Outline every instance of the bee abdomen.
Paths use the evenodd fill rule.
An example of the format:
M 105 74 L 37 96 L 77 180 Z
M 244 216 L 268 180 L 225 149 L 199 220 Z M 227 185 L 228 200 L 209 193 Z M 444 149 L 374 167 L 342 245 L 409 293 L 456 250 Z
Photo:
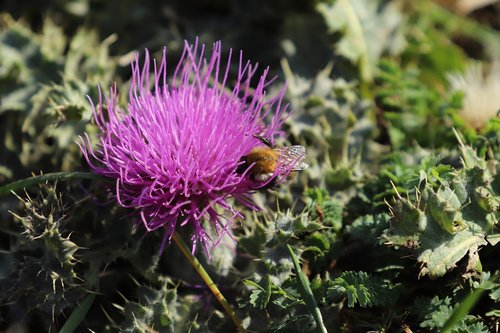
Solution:
M 268 172 L 270 173 L 262 173 L 254 174 L 252 178 L 256 181 L 259 182 L 265 182 L 269 180 L 273 175 L 275 173 L 271 172 Z

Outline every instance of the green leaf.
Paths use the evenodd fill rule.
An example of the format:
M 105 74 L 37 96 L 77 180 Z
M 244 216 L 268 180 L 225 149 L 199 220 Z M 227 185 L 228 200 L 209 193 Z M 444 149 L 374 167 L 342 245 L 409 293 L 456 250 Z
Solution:
M 458 323 L 455 328 L 454 328 L 449 332 L 455 333 L 489 333 L 490 331 L 489 329 L 484 323 L 480 322 L 469 324 L 464 321 L 463 321 L 459 323 Z M 443 332 L 447 332 L 449 331 L 440 331 Z
M 486 244 L 484 236 L 475 231 L 465 230 L 456 234 L 456 236 L 448 239 L 442 235 L 439 236 L 439 232 L 435 231 L 436 236 L 432 236 L 433 232 L 429 232 L 425 238 L 421 238 L 422 245 L 418 259 L 423 265 L 420 275 L 428 275 L 432 277 L 436 277 L 444 275 L 447 271 L 455 267 L 456 263 L 461 259 L 469 252 L 478 247 Z
M 81 172 L 59 172 L 55 173 L 51 173 L 32 177 L 16 181 L 0 187 L 0 197 L 4 196 L 16 191 L 22 190 L 25 188 L 39 184 L 47 181 L 62 180 L 82 179 L 101 180 L 110 181 L 110 180 L 98 175 L 93 173 Z
M 142 285 L 136 282 L 137 285 L 135 301 L 129 301 L 128 299 L 123 307 L 119 307 L 122 311 L 124 316 L 124 320 L 119 328 L 122 332 L 140 332 L 154 327 L 158 332 L 175 332 L 178 326 L 184 327 L 188 322 L 183 316 L 176 288 L 169 279 L 161 278 L 161 284 L 158 288 Z M 182 300 L 196 309 L 197 305 L 188 300 Z
M 485 291 L 485 289 L 477 288 L 463 300 L 453 312 L 443 326 L 441 332 L 444 333 L 455 331 L 456 330 L 452 330 L 459 322 L 465 319 L 465 317 L 479 300 Z
M 305 232 L 310 232 L 318 230 L 322 228 L 321 224 L 311 219 L 309 215 L 305 212 L 297 215 L 294 215 L 290 210 L 285 213 L 279 212 L 276 217 L 275 222 L 275 227 L 277 231 L 277 237 L 285 240 L 293 236 L 295 236 Z
M 91 293 L 85 297 L 85 298 L 76 308 L 71 314 L 63 326 L 59 331 L 59 333 L 73 333 L 76 329 L 84 319 L 87 313 L 90 309 L 95 299 L 96 295 L 95 293 Z
M 309 282 L 307 278 L 302 271 L 298 259 L 295 254 L 293 250 L 289 244 L 286 244 L 295 269 L 297 278 L 297 286 L 303 298 L 307 308 L 309 312 L 314 318 L 316 322 L 318 331 L 323 333 L 327 333 L 326 327 L 324 325 L 322 316 L 313 294 L 310 287 Z
M 365 215 L 358 218 L 350 225 L 347 228 L 350 235 L 354 238 L 360 240 L 364 242 L 368 242 L 373 245 L 381 243 L 380 236 L 389 226 L 389 215 L 385 213 L 380 214 L 372 215 Z
M 428 85 L 421 80 L 419 71 L 413 67 L 404 69 L 392 60 L 384 59 L 378 64 L 379 72 L 376 78 L 377 84 L 375 91 L 375 101 L 378 107 L 382 109 L 381 115 L 385 121 L 388 133 L 393 149 L 397 150 L 405 148 L 409 150 L 414 148 L 416 142 L 423 147 L 456 147 L 456 138 L 450 130 L 450 125 L 461 129 L 464 127 L 463 122 L 458 124 L 456 115 L 461 107 L 453 104 L 454 96 L 444 98 L 436 90 L 433 83 Z M 433 130 L 429 131 L 430 126 Z
M 402 51 L 405 43 L 401 27 L 403 18 L 396 2 L 388 2 L 381 4 L 374 1 L 348 0 L 338 0 L 331 4 L 322 2 L 317 5 L 317 9 L 323 16 L 330 32 L 340 32 L 344 35 L 336 45 L 336 52 L 350 60 L 354 64 L 358 64 L 361 79 L 366 82 L 371 82 L 380 56 L 385 52 L 397 54 Z
M 442 187 L 437 192 L 427 191 L 428 195 L 429 206 L 428 209 L 435 220 L 444 230 L 452 234 L 465 228 L 465 224 L 462 219 L 460 211 L 461 205 L 460 201 L 454 191 L 447 187 Z
M 465 168 L 452 172 L 447 168 L 432 167 L 426 169 L 423 177 L 426 183 L 422 190 L 416 190 L 413 199 L 403 197 L 398 194 L 396 201 L 390 208 L 392 213 L 389 229 L 384 232 L 383 238 L 388 245 L 406 247 L 412 251 L 422 266 L 420 275 L 428 275 L 432 277 L 439 277 L 455 267 L 458 262 L 468 254 L 469 268 L 480 273 L 481 267 L 478 250 L 483 246 L 488 244 L 487 237 L 491 236 L 491 242 L 495 242 L 495 227 L 498 223 L 498 209 L 495 201 L 500 199 L 494 187 L 498 161 L 494 160 L 486 160 L 482 157 L 478 156 L 475 150 L 459 141 Z M 429 173 L 438 169 L 445 170 L 446 175 L 440 182 L 439 188 L 428 183 L 430 177 Z
M 330 197 L 327 190 L 323 188 L 316 187 L 314 188 L 308 189 L 303 193 L 312 200 L 307 206 L 310 212 L 309 214 L 311 218 L 326 226 L 333 227 L 334 231 L 339 231 L 342 226 L 342 216 L 344 204 L 338 200 Z
M 358 272 L 348 271 L 343 273 L 332 281 L 327 281 L 326 292 L 327 298 L 330 302 L 334 302 L 338 297 L 346 297 L 347 299 L 348 307 L 354 307 L 357 303 L 362 307 L 369 307 L 390 304 L 397 297 L 398 291 L 396 287 L 389 284 L 377 277 L 373 277 L 365 272 Z
M 270 300 L 272 288 L 272 284 L 270 278 L 270 276 L 266 274 L 264 278 L 258 284 L 252 281 L 248 280 L 245 281 L 245 284 L 249 285 L 255 288 L 252 292 L 250 296 L 250 304 L 257 308 L 262 310 L 266 308 Z

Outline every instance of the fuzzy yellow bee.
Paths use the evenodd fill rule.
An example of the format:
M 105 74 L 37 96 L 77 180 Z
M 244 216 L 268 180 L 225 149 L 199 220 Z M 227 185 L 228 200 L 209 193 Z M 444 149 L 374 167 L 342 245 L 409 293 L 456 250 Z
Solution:
M 268 139 L 261 137 L 256 137 L 266 145 L 255 147 L 246 155 L 241 158 L 245 163 L 238 168 L 238 172 L 242 172 L 249 168 L 248 173 L 251 179 L 258 182 L 266 182 L 275 174 L 276 168 L 280 168 L 284 172 L 289 170 L 288 179 L 292 178 L 297 170 L 298 171 L 303 170 L 309 166 L 304 161 L 306 155 L 306 150 L 304 146 L 299 145 L 295 145 L 277 148 L 272 146 Z M 271 187 L 275 184 L 272 180 L 267 187 Z

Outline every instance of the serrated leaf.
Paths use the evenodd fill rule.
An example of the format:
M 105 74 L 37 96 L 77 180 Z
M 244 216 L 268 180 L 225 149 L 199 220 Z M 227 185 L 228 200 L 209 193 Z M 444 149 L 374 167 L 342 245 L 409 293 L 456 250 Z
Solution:
M 435 223 L 430 223 L 427 229 L 419 236 L 420 246 L 416 252 L 418 253 L 418 260 L 422 265 L 420 275 L 428 275 L 432 277 L 436 277 L 444 275 L 447 271 L 455 267 L 456 263 L 468 253 L 469 249 L 481 246 L 486 244 L 483 234 L 473 226 L 469 226 L 465 229 L 452 235 L 440 230 Z
M 485 327 L 481 323 L 477 323 L 471 326 L 467 325 L 465 321 L 467 319 L 467 315 L 470 311 L 477 303 L 486 289 L 477 288 L 464 299 L 454 310 L 447 321 L 441 327 L 443 333 L 452 332 L 484 332 Z
M 300 234 L 304 232 L 310 232 L 321 229 L 322 225 L 312 220 L 307 213 L 297 214 L 299 215 L 293 215 L 291 211 L 287 211 L 286 213 L 278 213 L 275 222 L 277 233 L 277 237 L 285 239 Z
M 490 331 L 486 325 L 481 322 L 474 323 L 472 324 L 468 324 L 464 322 L 460 322 L 455 328 L 448 332 L 455 333 L 489 333 Z M 444 332 L 446 331 L 441 331 Z
M 464 162 L 464 168 L 448 174 L 447 179 L 436 189 L 427 183 L 424 189 L 415 193 L 415 201 L 399 196 L 396 201 L 390 208 L 393 215 L 390 228 L 384 233 L 383 238 L 388 245 L 397 245 L 404 246 L 412 250 L 422 266 L 420 274 L 435 277 L 441 276 L 451 269 L 468 253 L 474 253 L 478 257 L 474 260 L 469 260 L 468 272 L 481 272 L 480 261 L 476 251 L 487 244 L 487 236 L 498 222 L 495 204 L 491 204 L 492 200 L 496 198 L 496 194 L 491 185 L 496 175 L 496 161 L 486 161 L 478 156 L 473 148 L 468 148 L 461 143 L 462 156 L 470 162 Z M 495 237 L 492 233 L 492 240 L 495 241 Z
M 383 231 L 389 227 L 389 215 L 385 213 L 381 214 L 373 215 L 367 215 L 357 218 L 352 224 L 347 227 L 349 232 L 351 236 L 364 241 L 368 241 L 373 244 L 377 244 L 381 242 L 380 237 Z
M 271 290 L 272 284 L 269 275 L 266 275 L 258 284 L 248 281 L 246 283 L 258 289 L 253 290 L 250 296 L 250 304 L 255 307 L 262 310 L 266 308 L 270 300 L 271 294 Z
M 425 319 L 420 323 L 420 327 L 427 328 L 438 328 L 443 327 L 444 323 L 448 320 L 453 312 L 453 307 L 450 305 L 451 301 L 448 297 L 442 300 L 436 296 L 431 300 L 430 300 L 419 310 L 425 315 Z
M 340 296 L 346 297 L 347 299 L 348 307 L 354 307 L 357 303 L 362 307 L 370 307 L 390 303 L 394 298 L 397 292 L 396 288 L 387 284 L 379 278 L 371 276 L 365 272 L 358 272 L 348 271 L 342 273 L 340 277 L 338 277 L 332 281 L 327 282 L 326 291 L 327 300 L 333 301 Z

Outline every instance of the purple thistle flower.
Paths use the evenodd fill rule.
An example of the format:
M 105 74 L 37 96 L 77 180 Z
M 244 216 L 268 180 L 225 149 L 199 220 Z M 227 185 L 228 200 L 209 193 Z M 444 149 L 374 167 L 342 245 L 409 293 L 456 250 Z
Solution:
M 114 195 L 122 207 L 136 208 L 140 215 L 140 219 L 148 231 L 165 228 L 165 235 L 162 248 L 178 226 L 192 225 L 193 253 L 199 240 L 208 253 L 208 246 L 218 243 L 208 237 L 202 224 L 203 220 L 210 222 L 220 238 L 234 219 L 243 215 L 231 205 L 228 199 L 232 198 L 253 210 L 258 210 L 251 197 L 253 190 L 266 184 L 257 184 L 248 175 L 248 170 L 241 172 L 236 171 L 244 162 L 240 159 L 255 147 L 263 144 L 255 137 L 261 136 L 273 141 L 274 136 L 283 134 L 278 130 L 287 117 L 287 106 L 282 105 L 285 85 L 273 99 L 266 96 L 266 88 L 273 80 L 267 79 L 269 69 L 264 70 L 255 88 L 250 88 L 250 83 L 256 72 L 258 66 L 244 61 L 240 51 L 238 75 L 231 91 L 229 87 L 229 71 L 231 63 L 231 50 L 226 64 L 221 63 L 221 42 L 215 43 L 209 60 L 204 57 L 205 47 L 196 41 L 194 45 L 185 44 L 184 52 L 171 80 L 167 83 L 166 52 L 164 48 L 160 65 L 153 59 L 154 75 L 154 88 L 150 89 L 150 63 L 148 51 L 141 71 L 138 54 L 132 64 L 132 75 L 128 106 L 126 111 L 118 107 L 116 83 L 111 89 L 109 96 L 105 96 L 105 109 L 101 92 L 97 109 L 92 102 L 94 119 L 99 129 L 97 149 L 93 149 L 88 134 L 78 143 L 85 158 L 94 172 L 117 180 Z M 276 168 L 273 178 L 281 179 L 292 169 L 293 163 L 284 168 Z M 268 119 L 268 126 L 263 120 Z

